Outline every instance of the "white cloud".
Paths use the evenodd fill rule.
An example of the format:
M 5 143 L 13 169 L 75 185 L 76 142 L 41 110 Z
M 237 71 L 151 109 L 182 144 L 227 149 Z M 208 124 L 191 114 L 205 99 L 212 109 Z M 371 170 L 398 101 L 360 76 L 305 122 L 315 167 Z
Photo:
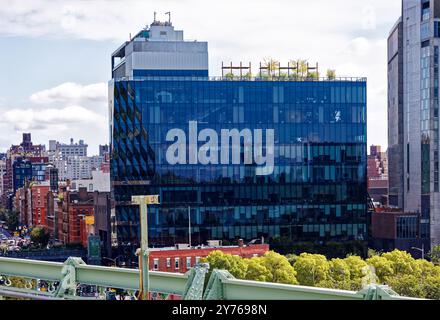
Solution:
M 1 123 L 6 123 L 13 126 L 15 130 L 19 131 L 28 130 L 42 130 L 66 128 L 67 129 L 73 125 L 78 125 L 85 129 L 92 124 L 100 127 L 107 126 L 107 119 L 103 116 L 87 109 L 81 106 L 70 106 L 59 109 L 52 108 L 42 109 L 11 109 L 3 112 L 2 117 L 0 120 Z
M 307 1 L 297 0 L 224 0 L 220 1 L 210 0 L 132 0 L 128 1 L 100 0 L 79 1 L 73 0 L 46 0 L 16 1 L 0 0 L 0 32 L 8 35 L 36 36 L 47 35 L 64 37 L 69 36 L 86 39 L 99 40 L 126 40 L 129 32 L 134 32 L 153 20 L 153 11 L 158 11 L 158 19 L 167 19 L 163 12 L 171 11 L 174 24 L 183 27 L 197 38 L 205 37 L 238 40 L 247 41 L 240 30 L 251 30 L 258 36 L 268 31 L 272 33 L 272 38 L 279 39 L 285 35 L 283 28 L 287 27 L 292 41 L 297 34 L 315 35 L 315 33 L 349 32 L 353 30 L 373 30 L 384 23 L 398 19 L 400 0 L 369 0 L 363 1 L 329 0 L 311 0 Z M 279 32 L 272 32 L 277 28 Z M 315 40 L 311 36 L 310 41 Z
M 106 83 L 101 83 L 85 85 L 69 82 L 67 82 L 55 87 L 34 93 L 30 97 L 30 101 L 37 104 L 62 103 L 66 103 L 97 102 L 107 102 L 108 88 Z
M 0 108 L 0 112 L 2 116 L 0 119 L 0 132 L 8 132 L 8 142 L 0 141 L 0 150 L 4 150 L 12 144 L 21 141 L 21 134 L 24 132 L 31 132 L 34 143 L 48 144 L 48 140 L 55 139 L 64 142 L 68 142 L 71 137 L 78 139 L 83 139 L 90 145 L 91 153 L 97 153 L 97 145 L 108 143 L 108 116 L 90 110 L 82 106 L 74 105 L 58 108 L 40 108 L 36 107 L 24 109 L 19 108 L 7 109 Z
M 34 93 L 29 98 L 30 103 L 24 108 L 0 106 L 0 132 L 5 133 L 9 136 L 10 143 L 20 141 L 22 132 L 32 132 L 34 142 L 45 144 L 51 139 L 67 142 L 71 138 L 82 139 L 89 143 L 91 153 L 96 153 L 97 145 L 108 143 L 108 116 L 107 101 L 108 89 L 107 84 L 103 83 L 90 84 L 86 85 L 71 82 L 67 82 L 54 87 Z M 4 150 L 11 144 L 6 144 L 0 141 L 0 151 Z

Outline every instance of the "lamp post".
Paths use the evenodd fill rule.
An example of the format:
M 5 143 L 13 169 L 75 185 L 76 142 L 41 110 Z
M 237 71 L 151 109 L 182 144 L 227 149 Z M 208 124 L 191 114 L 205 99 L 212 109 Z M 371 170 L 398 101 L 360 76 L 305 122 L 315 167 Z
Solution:
M 424 259 L 425 253 L 424 247 L 424 243 L 422 243 L 422 248 L 412 247 L 410 248 L 412 249 L 420 251 L 422 254 L 422 259 Z
M 159 195 L 148 195 L 146 196 L 132 196 L 132 203 L 140 206 L 140 219 L 141 241 L 141 248 L 137 249 L 136 253 L 139 257 L 140 282 L 139 295 L 139 300 L 148 300 L 149 286 L 149 261 L 148 238 L 148 215 L 147 206 L 153 204 L 159 204 Z
M 190 249 L 192 244 L 191 237 L 191 208 L 192 207 L 188 206 L 188 227 L 189 239 L 189 243 Z
M 113 259 L 108 257 L 102 257 L 102 259 L 108 260 L 113 262 L 114 266 L 114 267 L 118 267 L 117 263 L 119 258 L 123 257 L 124 256 L 121 255 L 117 256 L 117 257 Z

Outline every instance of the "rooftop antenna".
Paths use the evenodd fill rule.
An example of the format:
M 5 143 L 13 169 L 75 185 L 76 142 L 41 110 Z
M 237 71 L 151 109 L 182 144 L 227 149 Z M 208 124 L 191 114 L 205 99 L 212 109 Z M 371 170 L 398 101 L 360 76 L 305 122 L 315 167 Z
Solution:
M 169 22 L 171 25 L 171 12 L 166 12 L 165 14 L 169 16 Z
M 156 22 L 156 18 L 157 12 L 154 12 L 154 21 L 152 22 Z

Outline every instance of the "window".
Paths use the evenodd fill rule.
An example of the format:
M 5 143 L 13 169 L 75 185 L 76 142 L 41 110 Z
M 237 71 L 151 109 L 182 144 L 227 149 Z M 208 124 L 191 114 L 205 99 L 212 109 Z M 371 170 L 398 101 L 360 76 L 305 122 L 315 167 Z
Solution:
M 422 11 L 421 15 L 422 17 L 422 21 L 425 21 L 430 19 L 430 5 L 429 1 L 425 1 L 427 2 L 422 3 Z
M 198 255 L 195 259 L 195 263 L 197 266 L 200 262 L 201 257 L 198 257 Z
M 166 267 L 169 268 L 171 267 L 171 258 L 166 258 Z
M 179 269 L 179 264 L 180 258 L 175 258 L 175 269 Z
M 159 258 L 158 260 L 157 258 L 153 260 L 153 270 L 158 270 L 159 264 Z
M 434 24 L 434 37 L 438 38 L 439 36 L 440 38 L 440 25 L 439 21 L 435 21 Z
M 186 268 L 189 269 L 191 268 L 191 257 L 186 257 Z
M 424 24 L 421 24 L 421 30 L 420 28 L 421 34 L 421 39 L 424 39 L 422 40 L 429 38 L 431 36 L 430 31 L 430 24 L 426 23 L 422 23 Z

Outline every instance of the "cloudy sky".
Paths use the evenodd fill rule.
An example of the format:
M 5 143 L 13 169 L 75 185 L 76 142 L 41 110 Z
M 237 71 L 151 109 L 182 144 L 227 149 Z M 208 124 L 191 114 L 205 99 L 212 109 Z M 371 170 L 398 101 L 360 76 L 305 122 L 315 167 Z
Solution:
M 272 57 L 285 63 L 291 59 L 304 58 L 313 63 L 320 62 L 321 70 L 336 69 L 338 76 L 364 76 L 368 78 L 368 143 L 387 145 L 387 80 L 386 41 L 389 31 L 400 15 L 401 0 L 188 0 L 15 0 L 0 0 L 0 71 L 0 152 L 20 141 L 22 132 L 31 132 L 34 142 L 47 144 L 50 138 L 66 142 L 71 138 L 85 140 L 89 145 L 90 153 L 97 153 L 98 145 L 108 143 L 107 83 L 110 78 L 110 54 L 123 42 L 153 20 L 153 12 L 158 11 L 158 20 L 166 20 L 165 12 L 171 11 L 173 25 L 184 32 L 186 39 L 209 42 L 210 75 L 221 75 L 221 62 L 251 62 L 255 65 L 266 57 Z

